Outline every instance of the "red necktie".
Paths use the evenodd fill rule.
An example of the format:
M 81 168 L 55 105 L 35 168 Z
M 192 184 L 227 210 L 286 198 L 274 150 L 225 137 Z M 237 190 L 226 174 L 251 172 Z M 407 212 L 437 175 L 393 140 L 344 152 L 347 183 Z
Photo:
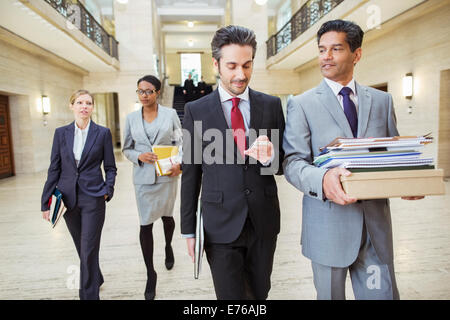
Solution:
M 243 158 L 245 158 L 244 153 L 245 148 L 246 150 L 246 144 L 245 129 L 244 120 L 241 112 L 238 106 L 241 98 L 234 97 L 232 98 L 231 123 L 232 129 L 235 142 Z

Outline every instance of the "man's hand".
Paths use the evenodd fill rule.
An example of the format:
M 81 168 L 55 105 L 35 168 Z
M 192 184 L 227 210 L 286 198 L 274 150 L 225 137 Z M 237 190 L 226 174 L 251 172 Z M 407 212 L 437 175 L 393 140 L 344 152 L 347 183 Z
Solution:
M 175 177 L 181 174 L 181 169 L 180 169 L 181 167 L 179 163 L 177 163 L 173 165 L 172 166 L 170 172 L 172 173 L 168 176 L 171 177 Z
M 343 168 L 334 168 L 327 171 L 324 176 L 323 181 L 323 191 L 327 199 L 333 202 L 341 205 L 345 205 L 357 202 L 357 198 L 350 197 L 345 193 L 342 187 L 340 180 L 340 175 L 347 176 L 351 175 L 351 172 Z
M 186 90 L 183 90 L 183 94 L 186 94 L 187 93 Z
M 42 214 L 43 219 L 49 221 L 50 221 L 50 210 L 46 210 L 48 211 L 43 211 Z
M 189 256 L 192 258 L 192 262 L 194 263 L 195 259 L 195 238 L 188 238 L 186 239 L 187 243 L 187 247 Z
M 409 196 L 407 197 L 401 197 L 401 199 L 406 200 L 417 200 L 424 199 L 424 196 Z
M 244 151 L 244 154 L 249 156 L 255 159 L 264 164 L 271 160 L 272 155 L 274 147 L 273 146 L 268 137 L 264 135 L 260 135 L 255 141 L 250 148 Z
M 156 161 L 158 160 L 158 158 L 156 154 L 151 152 L 147 152 L 139 155 L 138 158 L 140 161 L 145 163 L 152 164 Z

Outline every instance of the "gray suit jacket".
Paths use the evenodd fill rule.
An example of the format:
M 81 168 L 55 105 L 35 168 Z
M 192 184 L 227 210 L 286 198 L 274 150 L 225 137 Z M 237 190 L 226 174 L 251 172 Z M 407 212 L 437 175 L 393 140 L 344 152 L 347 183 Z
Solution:
M 288 104 L 286 128 L 283 141 L 283 147 L 285 154 L 283 165 L 286 179 L 303 193 L 302 236 L 302 253 L 314 262 L 324 265 L 336 267 L 347 267 L 355 261 L 359 251 L 364 220 L 377 255 L 383 263 L 389 263 L 393 261 L 392 233 L 389 200 L 385 199 L 362 201 L 353 204 L 342 206 L 325 199 L 322 188 L 322 181 L 326 170 L 312 166 L 312 160 L 320 153 L 319 148 L 325 146 L 337 137 L 354 137 L 343 110 L 327 83 L 323 80 L 319 86 L 289 100 Z M 398 135 L 392 99 L 390 94 L 368 87 L 355 84 L 358 98 L 358 137 L 377 137 Z
M 150 141 L 144 129 L 142 114 L 142 108 L 129 114 L 126 119 L 126 123 L 124 133 L 123 152 L 127 159 L 133 162 L 133 184 L 154 184 L 156 181 L 156 173 L 154 164 L 144 163 L 137 159 L 141 153 L 152 152 L 152 145 L 172 145 L 172 142 L 180 146 L 181 142 L 181 124 L 175 109 L 170 108 L 159 105 L 157 118 L 153 121 L 157 121 L 156 125 L 157 129 L 156 137 L 155 141 Z M 167 176 L 158 177 L 158 182 L 170 181 L 171 178 Z

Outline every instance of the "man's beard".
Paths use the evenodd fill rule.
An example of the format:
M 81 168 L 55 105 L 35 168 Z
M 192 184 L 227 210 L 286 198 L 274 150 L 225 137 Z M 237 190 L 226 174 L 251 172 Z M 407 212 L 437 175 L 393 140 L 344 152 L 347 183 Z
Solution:
M 236 96 L 242 94 L 246 89 L 248 85 L 249 80 L 247 78 L 243 79 L 240 81 L 234 80 L 228 83 L 229 82 L 225 83 L 226 82 L 222 81 L 222 77 L 220 69 L 220 67 L 219 66 L 218 70 L 221 77 L 221 83 L 231 92 Z M 245 84 L 246 85 L 242 89 L 238 89 L 241 91 L 238 91 L 232 87 L 232 83 L 234 82 L 244 82 Z

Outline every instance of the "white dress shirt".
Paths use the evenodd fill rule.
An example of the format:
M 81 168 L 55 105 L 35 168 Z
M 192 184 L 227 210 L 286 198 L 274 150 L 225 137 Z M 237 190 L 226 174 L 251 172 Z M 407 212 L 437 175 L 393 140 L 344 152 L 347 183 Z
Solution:
M 249 90 L 248 85 L 244 91 L 241 95 L 235 96 L 241 99 L 238 106 L 244 119 L 245 131 L 247 137 L 250 125 L 250 107 L 249 94 Z M 222 107 L 223 112 L 229 128 L 232 128 L 231 123 L 231 117 L 232 103 L 231 99 L 233 98 L 222 86 L 219 82 L 218 90 Z
M 343 109 L 344 109 L 343 100 L 343 96 L 339 94 L 339 93 L 344 86 L 343 85 L 339 83 L 326 78 L 324 78 L 326 82 L 333 92 L 334 94 L 337 98 L 342 108 Z M 358 112 L 358 100 L 355 83 L 354 79 L 352 77 L 352 80 L 344 87 L 348 87 L 353 91 L 350 95 L 350 99 L 354 102 L 356 109 L 357 114 Z
M 79 162 L 81 158 L 82 152 L 84 148 L 87 138 L 88 132 L 90 125 L 90 119 L 85 129 L 80 129 L 77 125 L 75 120 L 74 124 L 75 128 L 74 137 L 74 142 L 73 151 L 77 166 L 79 165 Z

